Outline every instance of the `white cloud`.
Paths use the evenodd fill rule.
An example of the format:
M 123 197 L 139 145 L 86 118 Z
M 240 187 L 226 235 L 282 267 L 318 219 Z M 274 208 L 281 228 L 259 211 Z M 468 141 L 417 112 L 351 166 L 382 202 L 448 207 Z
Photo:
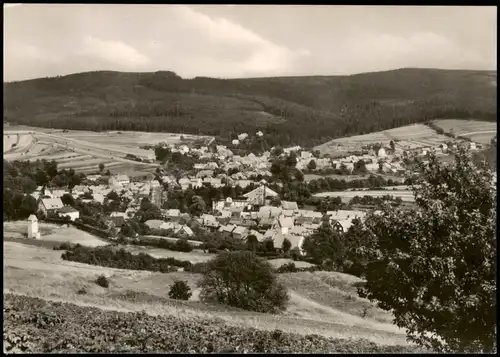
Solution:
M 296 60 L 308 54 L 308 50 L 294 51 L 284 46 L 274 43 L 263 38 L 254 32 L 240 25 L 223 18 L 212 18 L 196 11 L 186 6 L 173 6 L 173 8 L 183 28 L 190 32 L 189 40 L 197 44 L 203 43 L 204 56 L 215 55 L 214 59 L 219 61 L 219 75 L 234 75 L 235 72 L 258 75 L 264 75 L 278 72 L 285 73 L 292 71 Z M 202 70 L 207 66 L 202 65 Z M 221 57 L 217 58 L 218 53 Z
M 16 42 L 4 41 L 4 52 L 6 60 L 15 60 L 13 61 L 22 60 L 28 60 L 45 62 L 54 63 L 62 62 L 64 58 L 53 53 L 47 50 L 27 43 L 21 42 Z
M 109 63 L 120 67 L 124 67 L 130 69 L 140 68 L 150 63 L 150 59 L 146 56 L 138 51 L 134 48 L 121 41 L 108 41 L 90 36 L 84 38 L 82 49 L 78 52 L 82 55 L 88 56 L 104 60 Z

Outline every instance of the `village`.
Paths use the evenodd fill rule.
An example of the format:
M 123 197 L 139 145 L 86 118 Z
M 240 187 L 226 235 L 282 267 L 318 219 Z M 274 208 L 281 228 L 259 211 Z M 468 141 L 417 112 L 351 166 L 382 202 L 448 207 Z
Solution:
M 150 174 L 144 177 L 131 178 L 123 174 L 106 175 L 99 173 L 86 176 L 85 184 L 76 185 L 71 189 L 52 189 L 48 187 L 39 187 L 30 195 L 38 201 L 38 211 L 41 217 L 64 217 L 72 221 L 81 220 L 82 212 L 67 203 L 69 195 L 75 200 L 79 199 L 84 204 L 122 202 L 105 217 L 100 217 L 105 227 L 118 233 L 126 223 L 134 218 L 145 198 L 156 207 L 158 215 L 143 222 L 149 229 L 150 235 L 159 238 L 185 238 L 195 241 L 200 240 L 192 227 L 196 227 L 209 235 L 218 232 L 221 236 L 243 241 L 250 235 L 256 236 L 258 242 L 272 241 L 275 249 L 281 250 L 285 239 L 291 243 L 291 248 L 301 249 L 305 237 L 314 233 L 326 219 L 336 231 L 346 232 L 356 217 L 362 219 L 368 213 L 363 210 L 339 210 L 323 212 L 300 208 L 297 202 L 281 200 L 280 195 L 271 188 L 268 180 L 272 180 L 271 168 L 273 159 L 294 155 L 296 159 L 296 169 L 311 172 L 340 169 L 346 174 L 352 173 L 361 163 L 366 173 L 386 173 L 403 176 L 409 170 L 404 166 L 408 159 L 417 156 L 424 157 L 430 149 L 438 155 L 447 155 L 448 147 L 445 143 L 432 148 L 404 150 L 395 146 L 393 142 L 388 142 L 386 146 L 379 144 L 377 150 L 370 148 L 360 155 L 348 155 L 334 159 L 327 156 L 319 157 L 318 153 L 305 150 L 298 146 L 265 152 L 260 155 L 250 153 L 246 156 L 234 155 L 231 149 L 223 145 L 217 145 L 211 141 L 211 146 L 183 144 L 161 145 L 172 153 L 176 152 L 196 160 L 191 169 L 176 176 L 161 169 L 157 170 L 156 175 Z M 203 186 L 218 189 L 226 187 L 237 187 L 242 194 L 237 197 L 222 197 L 214 198 L 210 207 L 204 207 L 195 213 L 183 212 L 178 208 L 164 208 L 172 189 L 183 191 L 201 189 Z M 232 143 L 233 147 L 248 139 L 248 134 L 242 134 Z M 273 182 L 278 188 L 284 185 L 280 182 Z M 476 149 L 475 144 L 470 142 L 470 150 Z M 36 238 L 36 232 L 29 232 L 30 236 Z

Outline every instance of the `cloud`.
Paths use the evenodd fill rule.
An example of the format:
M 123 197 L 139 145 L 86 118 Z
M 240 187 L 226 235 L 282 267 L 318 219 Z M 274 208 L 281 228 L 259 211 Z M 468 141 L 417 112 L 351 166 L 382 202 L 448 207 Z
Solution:
M 308 54 L 308 50 L 293 50 L 265 39 L 249 29 L 224 18 L 212 18 L 205 14 L 199 13 L 187 6 L 176 6 L 172 8 L 182 28 L 178 30 L 184 34 L 183 38 L 187 38 L 198 46 L 198 53 L 204 57 L 212 56 L 213 59 L 219 61 L 219 75 L 240 73 L 260 75 L 270 74 L 277 71 L 283 73 L 293 71 L 296 60 Z M 204 65 L 205 72 L 214 72 Z
M 145 55 L 141 53 L 134 48 L 121 41 L 108 41 L 90 36 L 86 36 L 83 41 L 83 46 L 79 53 L 79 54 L 103 60 L 119 67 L 124 67 L 130 69 L 139 69 L 150 63 L 150 59 Z
M 6 60 L 20 61 L 37 61 L 53 63 L 58 63 L 63 62 L 64 58 L 55 54 L 48 50 L 27 43 L 21 42 L 10 42 L 4 41 L 4 51 Z

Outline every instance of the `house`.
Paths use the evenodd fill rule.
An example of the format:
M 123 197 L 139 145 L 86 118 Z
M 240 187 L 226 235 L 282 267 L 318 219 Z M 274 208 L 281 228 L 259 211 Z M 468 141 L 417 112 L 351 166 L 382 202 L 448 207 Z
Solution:
M 255 205 L 265 205 L 268 198 L 270 198 L 278 196 L 278 193 L 270 189 L 264 185 L 262 185 L 257 188 L 243 195 L 243 196 L 247 198 L 248 202 Z
M 249 180 L 238 180 L 235 182 L 235 186 L 240 186 L 238 187 L 245 188 L 249 186 L 249 185 L 253 183 L 253 181 Z
M 180 225 L 174 229 L 174 234 L 181 236 L 187 237 L 191 237 L 195 234 L 194 233 L 191 228 L 186 225 Z
M 203 179 L 203 184 L 209 184 L 213 187 L 218 188 L 223 186 L 221 179 L 219 178 L 205 177 L 207 178 Z
M 240 226 L 236 226 L 232 232 L 233 238 L 238 239 L 243 239 L 247 237 L 248 235 L 248 229 L 244 227 Z
M 377 153 L 377 156 L 380 157 L 386 157 L 387 155 L 386 150 L 384 148 L 380 148 Z
M 233 231 L 236 227 L 237 226 L 233 225 L 228 224 L 228 225 L 221 226 L 219 229 L 219 232 L 225 237 L 230 237 Z
M 52 213 L 58 213 L 56 212 L 65 206 L 60 198 L 47 198 L 45 199 L 41 199 L 39 202 L 38 207 L 38 211 L 40 212 L 45 216 Z
M 152 219 L 154 220 L 149 220 L 145 222 L 145 226 L 146 225 L 151 229 L 169 229 L 163 224 L 167 223 L 161 220 Z
M 344 232 L 344 228 L 342 224 L 338 221 L 336 220 L 332 220 L 330 224 L 331 224 L 332 229 L 338 233 L 342 233 Z
M 258 131 L 256 134 L 257 137 L 262 137 L 264 135 L 262 131 Z
M 238 135 L 238 139 L 240 142 L 244 140 L 248 137 L 248 134 L 247 133 L 243 133 Z
M 281 214 L 283 210 L 279 207 L 267 206 L 263 206 L 259 208 L 258 217 L 261 218 L 273 218 L 278 216 L 281 215 Z
M 215 216 L 206 214 L 203 214 L 201 217 L 201 221 L 202 225 L 206 227 L 211 229 L 215 229 L 219 227 L 220 225 Z
M 120 227 L 129 219 L 128 215 L 124 212 L 112 212 L 110 216 L 110 219 L 116 227 Z
M 58 210 L 58 212 L 57 212 L 59 217 L 64 217 L 68 216 L 72 222 L 73 221 L 74 221 L 80 217 L 79 211 L 72 207 L 68 205 L 69 206 L 65 206 Z
M 255 230 L 250 230 L 248 235 L 254 235 L 256 237 L 258 242 L 263 242 L 264 240 L 264 235 L 259 232 Z
M 292 218 L 288 217 L 280 216 L 275 221 L 272 227 L 272 229 L 279 229 L 283 235 L 288 233 L 290 228 L 294 227 L 294 222 Z
M 298 207 L 297 202 L 285 201 L 281 201 L 281 206 L 283 209 L 284 210 L 298 210 Z
M 166 211 L 164 215 L 166 219 L 168 219 L 172 221 L 177 221 L 180 219 L 181 213 L 179 209 L 170 209 Z
M 111 186 L 125 186 L 130 184 L 130 180 L 128 176 L 127 175 L 119 174 L 118 175 L 114 175 L 109 178 L 108 183 Z
M 312 153 L 308 151 L 302 151 L 300 157 L 302 159 L 308 159 L 312 158 Z
M 233 140 L 232 139 L 232 144 L 236 146 L 237 145 L 239 145 L 239 140 L 235 140 L 237 139 Z

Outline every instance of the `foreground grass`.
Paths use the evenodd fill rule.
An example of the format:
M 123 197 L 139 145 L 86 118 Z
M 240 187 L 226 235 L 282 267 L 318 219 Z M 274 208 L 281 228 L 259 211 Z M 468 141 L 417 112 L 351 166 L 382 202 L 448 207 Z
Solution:
M 113 311 L 106 311 L 90 307 L 84 307 L 68 303 L 52 302 L 37 298 L 10 294 L 4 294 L 4 348 L 6 352 L 57 352 L 61 353 L 88 352 L 94 353 L 113 352 L 148 353 L 154 352 L 199 353 L 219 353 L 228 352 L 251 353 L 414 353 L 420 352 L 416 347 L 380 346 L 366 340 L 354 340 L 330 339 L 315 335 L 302 336 L 278 331 L 263 331 L 251 328 L 234 327 L 226 325 L 220 320 L 198 318 L 194 317 L 188 320 L 180 320 L 170 316 L 151 316 L 143 312 L 129 313 Z

